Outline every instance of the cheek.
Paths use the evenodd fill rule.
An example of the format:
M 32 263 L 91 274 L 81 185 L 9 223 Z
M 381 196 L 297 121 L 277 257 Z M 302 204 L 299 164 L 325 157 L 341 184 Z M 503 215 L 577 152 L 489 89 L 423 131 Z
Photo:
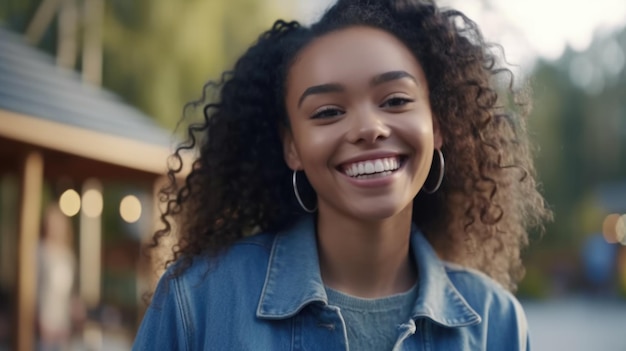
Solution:
M 432 120 L 430 114 L 414 115 L 400 121 L 396 124 L 394 129 L 401 135 L 404 140 L 415 147 L 419 150 L 423 148 L 432 148 L 434 144 L 434 132 Z
M 430 120 L 428 121 L 424 121 L 417 126 L 416 131 L 416 132 L 419 136 L 422 141 L 422 143 L 426 145 L 428 148 L 432 147 L 434 140 L 434 131 L 433 126 L 431 121 Z
M 296 136 L 297 140 L 297 146 L 302 160 L 305 165 L 310 164 L 316 164 L 329 162 L 336 143 L 339 138 L 339 130 L 330 126 L 323 127 L 317 126 L 309 126 L 308 128 L 299 130 Z

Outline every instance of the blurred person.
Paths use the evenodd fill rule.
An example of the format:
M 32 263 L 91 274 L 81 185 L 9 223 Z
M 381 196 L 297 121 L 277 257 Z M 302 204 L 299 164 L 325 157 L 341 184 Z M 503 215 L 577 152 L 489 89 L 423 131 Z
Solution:
M 511 291 L 524 273 L 519 250 L 528 243 L 527 229 L 538 227 L 551 216 L 537 187 L 526 128 L 527 102 L 523 94 L 512 89 L 512 73 L 498 64 L 498 53 L 485 43 L 476 24 L 456 10 L 446 10 L 429 1 L 391 0 L 340 0 L 310 27 L 279 20 L 253 44 L 219 82 L 208 83 L 207 89 L 219 88 L 219 101 L 203 104 L 205 120 L 188 128 L 190 139 L 173 154 L 182 162 L 180 152 L 198 147 L 200 152 L 183 186 L 178 189 L 174 179 L 180 168 L 170 169 L 172 184 L 162 190 L 168 207 L 161 217 L 166 228 L 155 233 L 154 248 L 166 235 L 175 235 L 174 256 L 157 287 L 135 339 L 134 350 L 456 350 L 528 350 L 527 318 Z
M 43 217 L 42 239 L 40 245 L 38 254 L 39 262 L 38 310 L 39 351 L 55 350 L 64 350 L 68 348 L 72 332 L 72 318 L 75 299 L 73 293 L 76 269 L 76 259 L 72 247 L 72 229 L 70 219 L 63 214 L 56 203 L 48 205 Z
M 581 255 L 586 286 L 589 293 L 596 294 L 600 296 L 612 295 L 617 290 L 614 285 L 618 260 L 618 246 L 607 242 L 601 233 L 594 233 L 586 238 L 583 244 Z

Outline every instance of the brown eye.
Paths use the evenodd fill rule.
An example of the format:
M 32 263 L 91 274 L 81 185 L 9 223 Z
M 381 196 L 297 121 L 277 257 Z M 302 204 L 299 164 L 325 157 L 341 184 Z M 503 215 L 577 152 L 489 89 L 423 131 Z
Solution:
M 380 107 L 384 108 L 387 107 L 397 107 L 405 105 L 414 101 L 414 100 L 406 98 L 398 97 L 393 97 L 391 98 L 386 100 Z
M 338 116 L 342 114 L 344 112 L 339 109 L 331 107 L 327 107 L 329 108 L 323 108 L 323 109 L 316 112 L 311 116 L 312 119 L 323 118 L 330 118 Z

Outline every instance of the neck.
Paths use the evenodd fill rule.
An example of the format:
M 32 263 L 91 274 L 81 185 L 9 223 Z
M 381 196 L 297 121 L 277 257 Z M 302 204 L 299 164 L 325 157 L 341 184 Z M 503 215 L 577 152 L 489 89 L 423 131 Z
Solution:
M 331 288 L 351 295 L 368 298 L 382 297 L 407 291 L 412 287 L 416 279 L 416 271 L 410 255 L 411 208 L 409 207 L 394 217 L 377 221 L 365 222 L 361 220 L 349 219 L 334 211 L 320 211 L 317 225 L 318 247 L 320 259 L 320 269 L 324 283 Z

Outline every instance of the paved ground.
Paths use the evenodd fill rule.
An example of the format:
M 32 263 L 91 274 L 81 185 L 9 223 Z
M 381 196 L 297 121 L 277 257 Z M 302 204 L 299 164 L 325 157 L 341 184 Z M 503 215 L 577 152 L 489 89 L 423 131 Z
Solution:
M 531 336 L 532 351 L 626 351 L 626 301 L 610 299 L 600 300 L 592 300 L 580 298 L 563 299 L 543 301 L 522 301 L 529 321 Z

